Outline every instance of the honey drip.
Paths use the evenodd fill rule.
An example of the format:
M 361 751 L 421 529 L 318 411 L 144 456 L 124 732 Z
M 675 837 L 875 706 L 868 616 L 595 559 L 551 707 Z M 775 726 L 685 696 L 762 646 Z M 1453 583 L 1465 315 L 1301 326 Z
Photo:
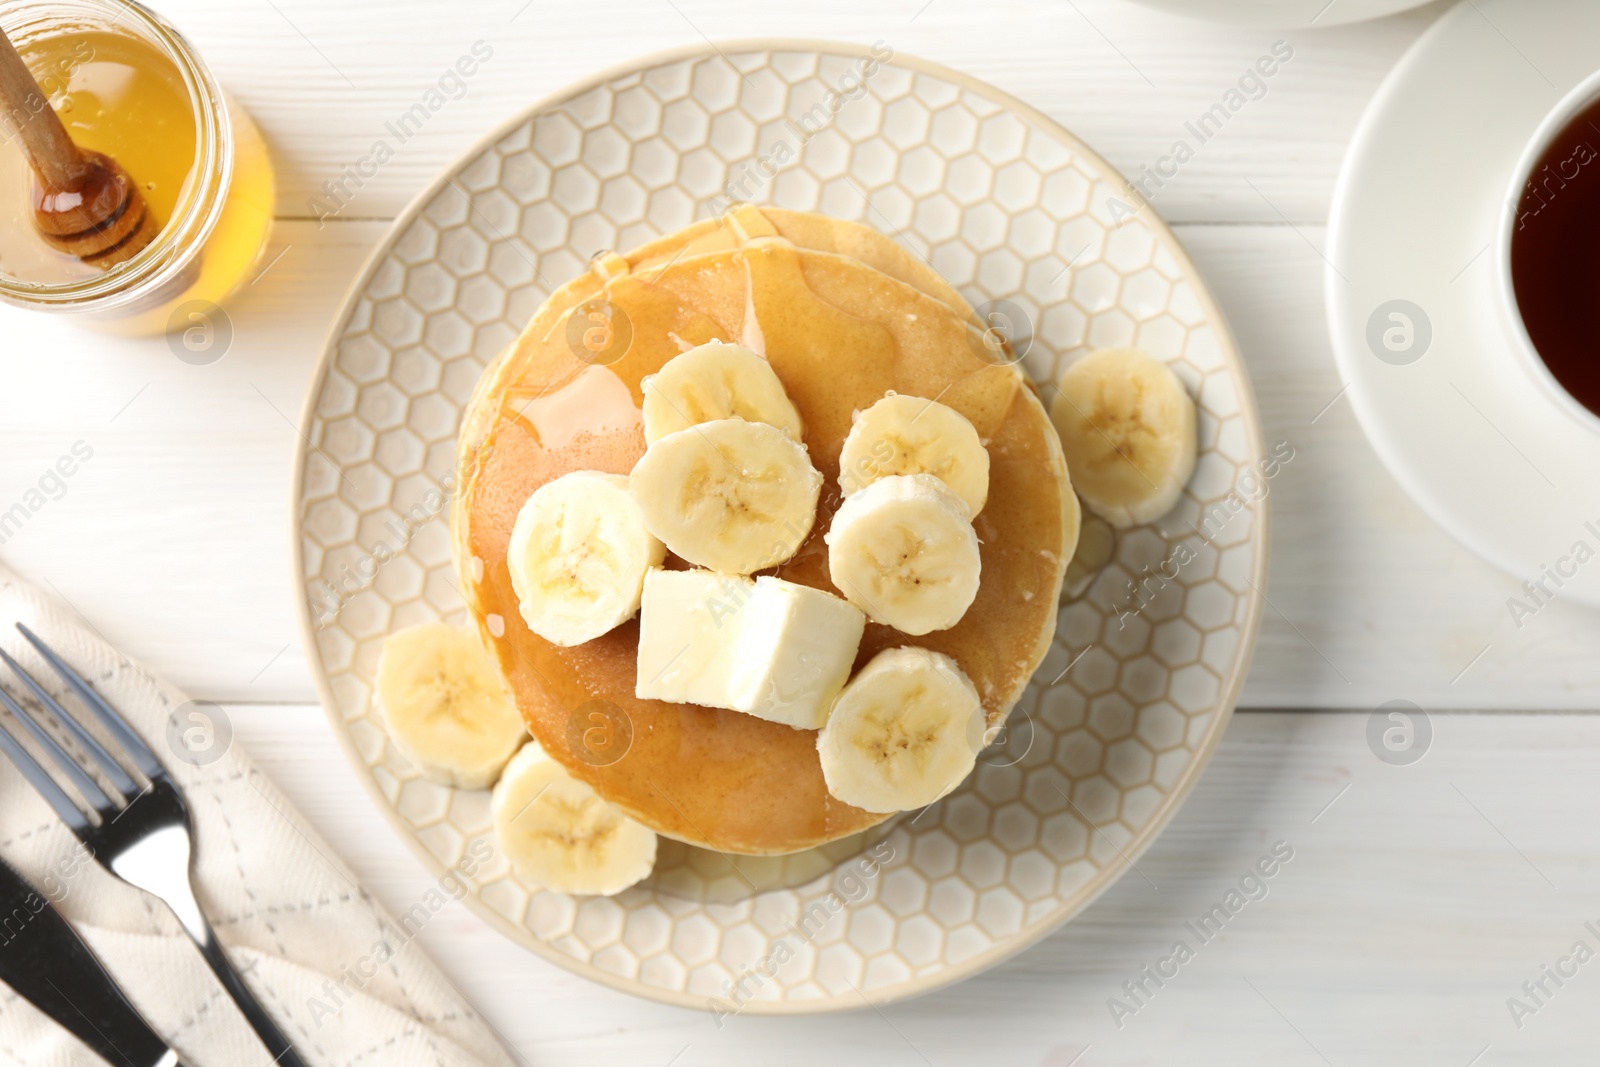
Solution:
M 734 712 L 635 699 L 637 620 L 580 646 L 559 649 L 532 635 L 521 622 L 504 560 L 510 528 L 523 501 L 541 484 L 575 469 L 628 473 L 645 448 L 641 424 L 621 403 L 641 404 L 641 381 L 689 345 L 745 337 L 751 310 L 768 358 L 805 422 L 805 446 L 827 481 L 815 525 L 796 555 L 776 570 L 785 578 L 832 592 L 823 537 L 837 504 L 838 457 L 854 413 L 893 391 L 939 399 L 970 418 L 991 451 L 991 501 L 979 517 L 984 579 L 976 602 L 956 628 L 915 638 L 873 623 L 867 627 L 856 666 L 883 648 L 916 643 L 954 656 L 976 683 L 993 722 L 1013 703 L 1053 635 L 1057 587 L 1078 523 L 1059 450 L 1046 414 L 1015 369 L 989 363 L 963 316 L 932 297 L 845 256 L 805 249 L 752 225 L 735 235 L 727 226 L 696 238 L 701 244 L 733 243 L 736 247 L 661 261 L 593 283 L 581 279 L 573 301 L 602 297 L 629 319 L 633 341 L 624 355 L 602 367 L 588 362 L 567 344 L 566 314 L 540 314 L 467 417 L 464 453 L 482 465 L 465 490 L 457 535 L 461 556 L 483 561 L 482 573 L 466 590 L 480 619 L 494 612 L 508 621 L 495 645 L 533 734 L 552 754 L 614 802 L 666 835 L 739 853 L 791 852 L 865 830 L 883 819 L 834 800 L 825 790 L 815 749 L 815 734 Z M 597 768 L 571 753 L 565 739 L 570 710 L 597 698 L 616 704 L 632 719 L 634 744 L 625 759 Z

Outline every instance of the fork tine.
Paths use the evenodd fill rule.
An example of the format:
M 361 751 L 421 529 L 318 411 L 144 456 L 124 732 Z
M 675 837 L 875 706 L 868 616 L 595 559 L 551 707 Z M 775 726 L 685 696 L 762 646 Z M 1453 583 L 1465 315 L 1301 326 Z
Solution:
M 19 622 L 16 628 L 58 675 L 65 682 L 76 692 L 106 729 L 118 740 L 139 771 L 152 781 L 168 776 L 165 768 L 150 748 L 123 717 L 109 705 L 87 681 L 25 625 Z
M 61 746 L 9 693 L 0 688 L 0 701 L 35 740 L 44 748 L 86 800 L 102 817 L 108 819 L 115 815 L 117 808 L 103 790 Z
M 0 725 L 0 750 L 75 834 L 81 835 L 91 829 L 91 824 L 76 804 L 4 727 Z
M 140 790 L 129 774 L 91 734 L 52 696 L 7 653 L 0 648 L 0 658 L 50 712 L 82 747 L 86 749 L 112 782 L 114 788 L 125 798 L 132 799 Z

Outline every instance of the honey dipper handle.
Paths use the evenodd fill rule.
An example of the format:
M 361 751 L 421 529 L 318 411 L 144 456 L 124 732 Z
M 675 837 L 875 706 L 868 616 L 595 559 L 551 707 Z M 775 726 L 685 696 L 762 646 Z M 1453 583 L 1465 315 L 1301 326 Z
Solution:
M 84 173 L 81 154 L 8 36 L 0 29 L 0 106 L 4 111 L 5 125 L 19 138 L 32 166 L 46 187 L 59 190 L 70 190 L 78 184 Z

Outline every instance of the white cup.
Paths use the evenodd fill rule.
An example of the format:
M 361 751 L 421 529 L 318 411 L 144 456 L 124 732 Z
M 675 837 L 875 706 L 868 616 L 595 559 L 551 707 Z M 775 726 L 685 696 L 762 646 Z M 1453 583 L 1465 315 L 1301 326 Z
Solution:
M 1512 273 L 1512 240 L 1518 224 L 1520 204 L 1526 187 L 1533 177 L 1532 171 L 1548 148 L 1576 114 L 1600 99 L 1600 70 L 1566 94 L 1543 119 L 1519 157 L 1501 211 L 1496 237 L 1495 285 L 1501 310 L 1509 326 L 1517 361 L 1522 370 L 1539 383 L 1542 390 L 1568 416 L 1600 435 L 1600 417 L 1573 397 L 1550 370 L 1531 339 L 1518 304 Z

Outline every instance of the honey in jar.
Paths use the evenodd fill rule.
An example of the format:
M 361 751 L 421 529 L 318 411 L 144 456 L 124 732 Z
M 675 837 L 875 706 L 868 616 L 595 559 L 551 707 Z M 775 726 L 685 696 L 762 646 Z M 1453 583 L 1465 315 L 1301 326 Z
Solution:
M 153 14 L 123 0 L 69 0 L 44 4 L 0 3 L 0 20 L 76 145 L 114 158 L 133 178 L 160 231 L 146 250 L 107 271 L 49 247 L 33 228 L 30 191 L 35 178 L 10 129 L 0 144 L 0 300 L 32 308 L 79 313 L 92 326 L 119 333 L 148 334 L 189 327 L 194 309 L 216 306 L 245 278 L 265 243 L 273 216 L 273 175 L 265 147 L 250 117 L 221 91 L 188 42 Z

